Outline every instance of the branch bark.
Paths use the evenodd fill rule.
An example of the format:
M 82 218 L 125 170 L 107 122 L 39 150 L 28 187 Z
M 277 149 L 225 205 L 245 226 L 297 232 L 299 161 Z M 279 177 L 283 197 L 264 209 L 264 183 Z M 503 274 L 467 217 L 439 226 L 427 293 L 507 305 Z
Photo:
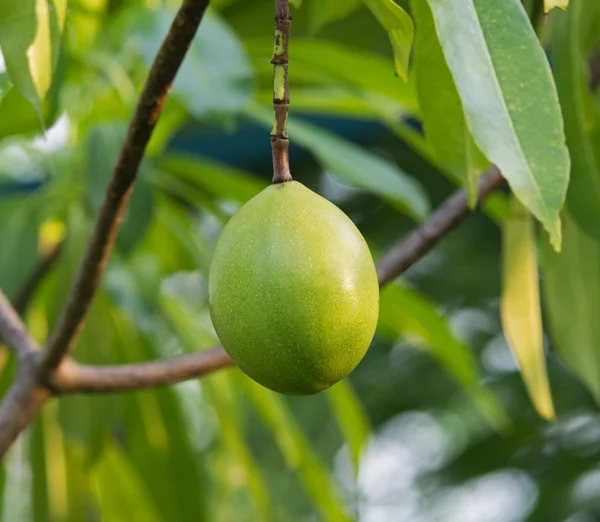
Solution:
M 377 272 L 380 286 L 387 284 L 404 272 L 428 252 L 449 232 L 458 226 L 471 212 L 468 205 L 467 193 L 463 190 L 458 190 L 437 209 L 424 224 L 416 228 L 387 252 L 377 263 Z M 478 204 L 480 204 L 493 192 L 505 182 L 498 167 L 493 166 L 490 170 L 480 177 L 478 183 Z
M 176 74 L 191 43 L 208 5 L 208 0 L 184 0 L 158 53 L 151 68 L 118 158 L 95 225 L 66 304 L 42 360 L 43 367 L 48 370 L 56 368 L 75 343 L 98 287 L 134 184 L 140 163 Z
M 152 65 L 127 133 L 93 231 L 64 309 L 46 350 L 40 352 L 21 322 L 16 311 L 4 295 L 0 293 L 0 334 L 16 353 L 19 359 L 19 370 L 16 378 L 0 405 L 0 459 L 4 455 L 19 434 L 35 416 L 49 397 L 58 392 L 53 387 L 57 367 L 63 362 L 68 369 L 71 362 L 63 360 L 76 340 L 98 287 L 121 220 L 133 187 L 141 160 L 174 79 L 208 6 L 208 0 L 184 0 Z

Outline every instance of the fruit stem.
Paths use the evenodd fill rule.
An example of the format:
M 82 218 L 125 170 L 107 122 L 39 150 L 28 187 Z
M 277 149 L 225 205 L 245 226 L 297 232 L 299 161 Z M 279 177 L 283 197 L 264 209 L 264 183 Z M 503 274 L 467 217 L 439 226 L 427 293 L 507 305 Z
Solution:
M 289 93 L 288 66 L 288 48 L 291 24 L 292 19 L 288 0 L 276 0 L 275 33 L 274 54 L 271 62 L 274 67 L 274 89 L 273 102 L 275 118 L 271 136 L 274 172 L 273 183 L 280 183 L 292 181 L 289 165 L 289 141 L 287 131 L 287 123 L 290 100 Z

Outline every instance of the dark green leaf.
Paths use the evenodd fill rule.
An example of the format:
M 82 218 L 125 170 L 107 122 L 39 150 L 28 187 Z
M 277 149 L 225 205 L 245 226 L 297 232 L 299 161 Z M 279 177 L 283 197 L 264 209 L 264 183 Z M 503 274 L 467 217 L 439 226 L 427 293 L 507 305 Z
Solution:
M 552 47 L 553 67 L 565 122 L 565 130 L 572 163 L 570 184 L 567 196 L 567 204 L 570 214 L 584 231 L 600 240 L 600 151 L 597 145 L 600 140 L 600 110 L 589 88 L 587 57 L 584 51 L 585 33 L 582 26 L 593 13 L 593 0 L 573 0 L 569 9 L 566 13 L 557 12 L 553 17 L 553 43 Z
M 543 260 L 543 297 L 549 320 L 549 327 L 553 343 L 561 356 L 593 394 L 596 402 L 600 404 L 600 353 L 597 342 L 600 337 L 600 323 L 597 319 L 600 315 L 600 244 L 581 230 L 576 222 L 568 213 L 563 212 L 564 246 L 561 254 L 556 254 L 547 248 Z
M 0 48 L 4 56 L 7 71 L 13 84 L 35 109 L 41 118 L 43 102 L 50 88 L 58 61 L 67 6 L 66 0 L 34 0 L 30 1 L 2 0 L 0 4 Z
M 412 11 L 417 23 L 415 46 L 415 65 L 418 95 L 425 134 L 439 160 L 453 172 L 467 189 L 471 206 L 475 207 L 477 199 L 477 177 L 489 167 L 489 163 L 481 154 L 474 143 L 466 123 L 463 107 L 436 33 L 433 17 L 429 5 L 421 0 L 412 1 Z

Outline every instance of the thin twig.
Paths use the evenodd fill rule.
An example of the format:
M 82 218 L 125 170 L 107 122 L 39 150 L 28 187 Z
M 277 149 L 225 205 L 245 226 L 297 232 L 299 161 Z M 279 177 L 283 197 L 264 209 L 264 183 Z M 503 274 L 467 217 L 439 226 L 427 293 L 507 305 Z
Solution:
M 154 61 L 130 125 L 102 204 L 96 224 L 89 241 L 66 304 L 45 352 L 42 364 L 48 370 L 54 369 L 73 346 L 82 327 L 99 284 L 135 181 L 140 163 L 173 81 L 201 21 L 208 4 L 208 0 L 184 0 Z
M 274 108 L 274 122 L 271 139 L 274 172 L 273 183 L 282 183 L 292 180 L 289 165 L 289 142 L 287 130 L 287 122 L 290 102 L 288 70 L 289 48 L 289 40 L 292 20 L 288 0 L 276 0 L 275 33 L 274 53 L 272 58 L 274 81 L 273 104 Z
M 396 278 L 426 254 L 450 231 L 463 221 L 471 212 L 469 208 L 466 190 L 458 190 L 445 201 L 430 217 L 425 223 L 416 228 L 387 252 L 377 263 L 377 270 L 380 287 Z M 479 178 L 478 187 L 478 204 L 482 202 L 504 182 L 501 174 L 498 168 L 494 166 L 486 173 Z
M 203 376 L 234 364 L 229 356 L 221 346 L 213 349 L 180 356 L 166 360 L 114 366 L 97 366 L 81 365 L 72 361 L 65 362 L 56 374 L 52 383 L 52 387 L 61 393 L 77 392 L 92 393 L 99 393 L 134 390 L 163 386 Z
M 17 295 L 12 301 L 14 307 L 19 315 L 23 315 L 25 312 L 35 292 L 58 258 L 62 246 L 60 243 L 48 253 L 41 258 L 28 279 Z
M 9 301 L 4 294 L 0 291 L 0 336 L 7 345 L 13 350 L 15 354 L 20 360 L 27 356 L 29 353 L 37 351 L 37 346 L 29 334 L 17 313 Z

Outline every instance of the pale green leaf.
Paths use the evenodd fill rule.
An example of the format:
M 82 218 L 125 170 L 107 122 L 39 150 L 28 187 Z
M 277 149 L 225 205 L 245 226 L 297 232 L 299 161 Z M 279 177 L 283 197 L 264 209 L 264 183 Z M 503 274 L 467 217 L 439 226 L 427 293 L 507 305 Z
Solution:
M 289 467 L 296 470 L 303 484 L 316 506 L 320 509 L 324 520 L 335 522 L 350 520 L 343 509 L 341 500 L 337 496 L 330 477 L 322 463 L 314 452 L 305 436 L 280 395 L 275 394 L 239 372 L 239 381 L 253 404 L 273 433 L 275 440 Z
M 585 33 L 583 29 L 587 19 L 593 13 L 592 4 L 596 0 L 573 0 L 571 7 L 566 13 L 558 12 L 553 15 L 552 49 L 553 67 L 565 122 L 565 130 L 572 163 L 570 184 L 567 195 L 567 204 L 570 213 L 581 228 L 600 240 L 600 168 L 600 150 L 597 145 L 600 139 L 600 110 L 589 88 L 587 59 L 584 50 Z
M 348 447 L 355 474 L 359 474 L 360 460 L 371 429 L 370 423 L 366 412 L 359 399 L 356 395 L 349 381 L 344 379 L 325 392 L 330 403 L 332 411 L 341 430 Z
M 233 112 L 241 108 L 249 102 L 253 93 L 253 83 L 252 72 L 243 45 L 236 34 L 223 19 L 210 9 L 205 15 L 202 22 L 202 28 L 196 35 L 173 85 L 173 94 L 196 117 Z M 137 16 L 131 22 L 135 29 L 141 36 L 139 44 L 145 60 L 149 66 L 153 61 L 159 46 L 171 23 L 174 13 L 173 9 L 162 9 L 145 15 L 143 24 Z
M 7 71 L 13 84 L 35 109 L 42 118 L 42 105 L 50 88 L 57 65 L 67 7 L 67 0 L 35 0 L 29 3 L 17 0 L 0 0 L 0 48 L 4 56 Z
M 454 336 L 445 318 L 428 298 L 415 291 L 396 285 L 389 285 L 381 293 L 381 301 L 379 321 L 379 328 L 381 332 L 393 338 L 403 336 L 410 340 L 414 345 L 424 349 L 461 385 L 466 389 L 482 412 L 496 429 L 503 430 L 509 423 L 502 408 L 488 389 L 480 383 L 476 362 L 469 348 Z
M 597 347 L 600 337 L 600 295 L 600 243 L 582 231 L 568 212 L 563 212 L 564 244 L 561 254 L 557 254 L 547 249 L 544 256 L 542 266 L 543 297 L 549 320 L 549 329 L 553 343 L 563 360 L 569 365 L 591 392 L 596 401 L 600 405 L 600 352 Z
M 126 454 L 113 443 L 110 443 L 103 452 L 101 458 L 91 472 L 92 493 L 99 507 L 103 520 L 114 522 L 130 522 L 134 520 L 142 520 L 146 522 L 159 522 L 163 520 L 143 480 Z
M 326 169 L 343 181 L 352 186 L 363 188 L 381 197 L 392 204 L 397 208 L 418 220 L 424 219 L 429 210 L 426 194 L 416 180 L 401 171 L 399 167 L 379 156 L 302 120 L 290 118 L 287 125 L 290 139 L 311 151 Z M 272 115 L 258 106 L 247 110 L 247 114 L 266 126 L 272 124 Z
M 213 376 L 204 383 L 204 389 L 208 392 L 210 399 L 214 404 L 219 423 L 225 449 L 229 454 L 239 462 L 244 472 L 247 487 L 257 508 L 262 520 L 268 520 L 272 517 L 268 490 L 259 471 L 258 466 L 244 438 L 244 431 L 236 410 L 238 398 L 235 392 L 236 384 L 229 373 L 223 373 Z
M 432 10 L 438 35 L 465 110 L 467 122 L 477 145 L 488 158 L 499 167 L 515 194 L 544 226 L 549 233 L 554 248 L 559 250 L 561 241 L 559 212 L 564 202 L 568 183 L 570 163 L 563 130 L 563 123 L 556 90 L 545 54 L 519 0 L 465 0 L 457 3 L 444 0 L 428 0 Z
M 415 44 L 415 64 L 417 87 L 425 135 L 436 155 L 460 180 L 467 189 L 470 206 L 475 207 L 477 199 L 477 178 L 489 167 L 489 163 L 481 154 L 474 143 L 466 123 L 463 107 L 436 33 L 435 26 L 431 11 L 427 3 L 421 0 L 412 1 L 412 12 L 417 24 Z
M 396 73 L 407 82 L 408 78 L 408 69 L 414 33 L 414 28 L 412 20 L 408 14 L 398 5 L 392 0 L 364 0 L 364 2 L 388 33 L 393 48 Z
M 555 414 L 545 362 L 543 330 L 541 313 L 537 257 L 533 217 L 514 197 L 511 203 L 511 212 L 503 225 L 503 288 L 501 300 L 501 311 L 503 328 L 510 346 L 517 359 L 523 379 L 532 402 L 541 416 L 548 420 L 554 420 Z
M 309 5 L 310 22 L 316 32 L 328 24 L 342 19 L 356 11 L 361 4 L 361 0 L 313 0 Z

